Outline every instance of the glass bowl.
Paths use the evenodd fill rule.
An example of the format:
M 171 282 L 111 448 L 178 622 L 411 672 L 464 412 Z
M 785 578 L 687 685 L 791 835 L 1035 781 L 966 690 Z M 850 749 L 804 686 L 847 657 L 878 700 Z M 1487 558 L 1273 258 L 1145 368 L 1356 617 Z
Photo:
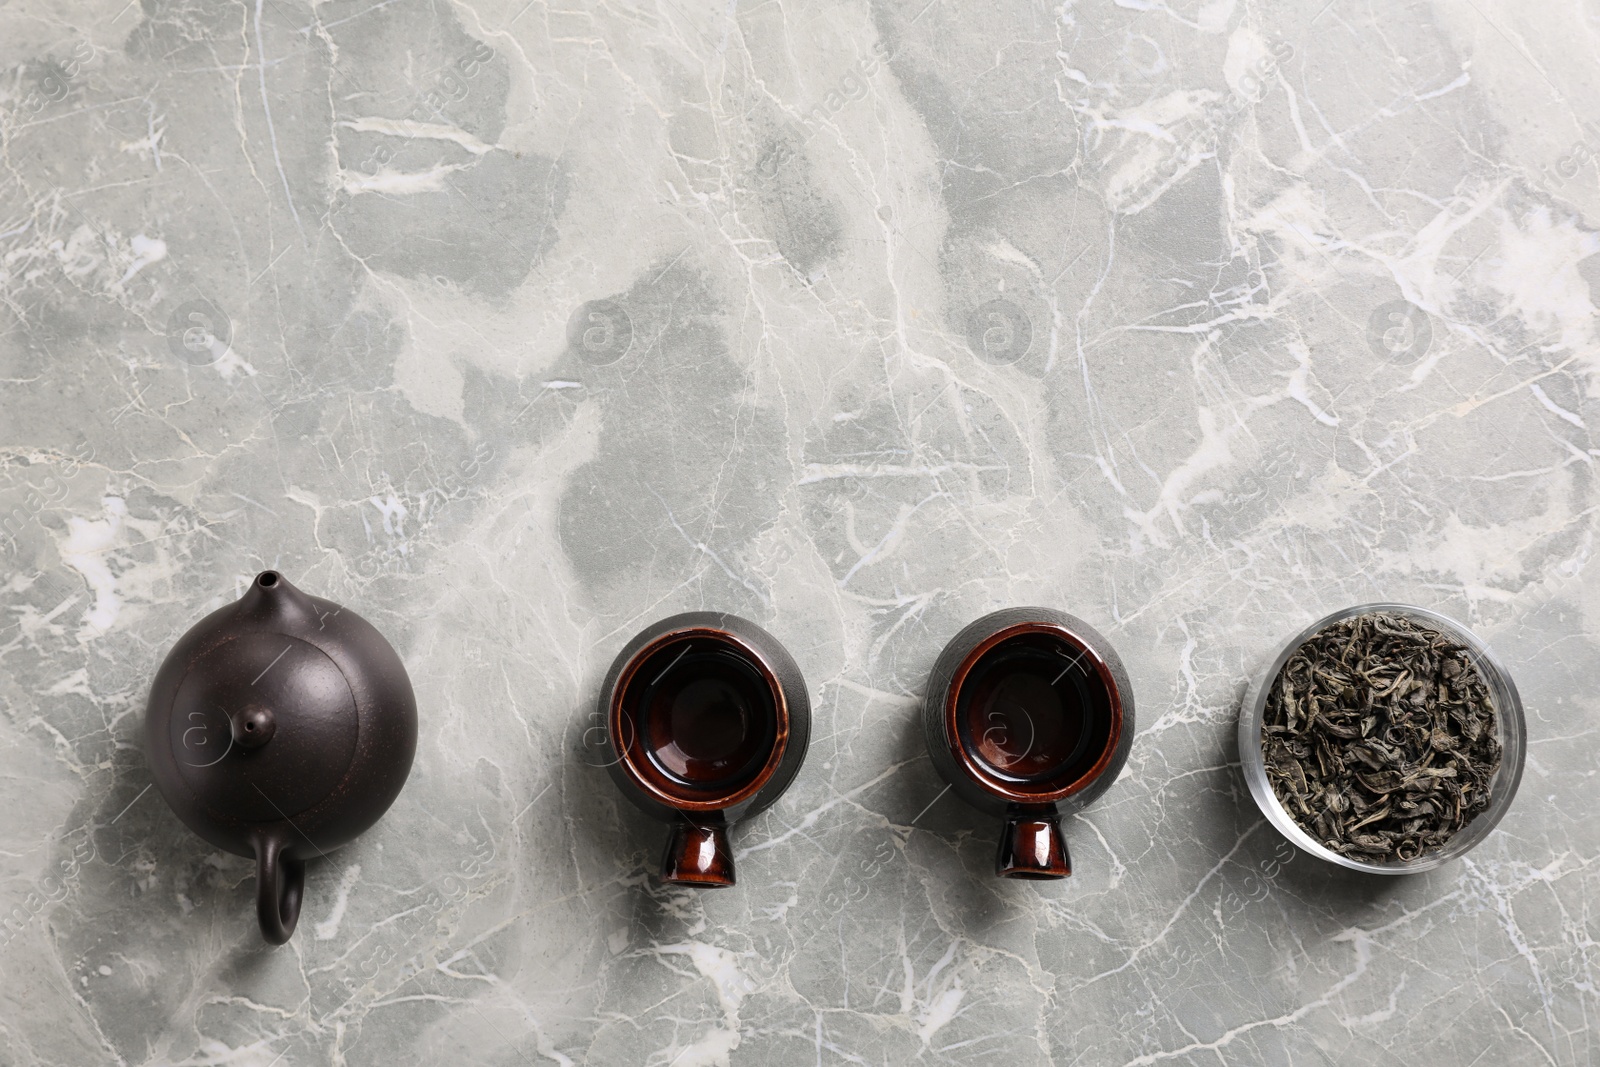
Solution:
M 1251 793 L 1266 819 L 1293 844 L 1311 855 L 1349 869 L 1384 875 L 1410 874 L 1434 869 L 1468 852 L 1493 830 L 1512 802 L 1522 778 L 1526 740 L 1526 726 L 1521 700 L 1508 672 L 1481 639 L 1450 618 L 1424 608 L 1392 603 L 1375 603 L 1349 607 L 1325 616 L 1292 637 L 1248 690 L 1242 704 L 1238 726 L 1238 741 L 1244 777 Z M 1500 764 L 1490 783 L 1490 805 L 1469 822 L 1441 848 L 1411 860 L 1375 861 L 1355 858 L 1334 852 L 1301 827 L 1282 806 L 1268 779 L 1261 743 L 1263 721 L 1268 695 L 1281 670 L 1301 644 L 1323 628 L 1360 614 L 1381 613 L 1403 616 L 1440 631 L 1462 644 L 1488 687 L 1493 704 L 1502 753 Z

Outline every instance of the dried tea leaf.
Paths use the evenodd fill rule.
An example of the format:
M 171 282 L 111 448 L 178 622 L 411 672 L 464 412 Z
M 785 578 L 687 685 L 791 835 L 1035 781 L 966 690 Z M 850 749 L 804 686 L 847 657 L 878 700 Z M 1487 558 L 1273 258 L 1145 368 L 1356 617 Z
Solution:
M 1289 658 L 1268 694 L 1262 742 L 1268 777 L 1278 798 L 1297 823 L 1334 851 L 1380 861 L 1412 859 L 1443 847 L 1463 826 L 1488 806 L 1489 785 L 1501 761 L 1496 715 L 1488 689 L 1467 648 L 1441 632 L 1404 616 L 1373 613 L 1345 619 L 1312 635 Z

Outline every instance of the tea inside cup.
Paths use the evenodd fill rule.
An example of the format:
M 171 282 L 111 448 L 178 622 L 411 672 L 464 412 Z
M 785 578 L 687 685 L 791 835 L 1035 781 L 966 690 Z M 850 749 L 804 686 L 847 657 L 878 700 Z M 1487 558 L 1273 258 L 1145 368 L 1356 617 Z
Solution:
M 1020 792 L 1057 793 L 1089 774 L 1106 751 L 1114 733 L 1112 699 L 1106 679 L 1095 669 L 1084 648 L 1053 632 L 1025 632 L 1004 639 L 981 654 L 965 674 L 955 715 L 962 744 L 983 770 Z
M 642 664 L 635 678 L 645 683 L 636 708 L 646 757 L 671 784 L 686 790 L 722 794 L 737 791 L 760 771 L 775 742 L 776 709 L 773 693 L 756 664 L 734 646 L 704 636 L 662 646 Z

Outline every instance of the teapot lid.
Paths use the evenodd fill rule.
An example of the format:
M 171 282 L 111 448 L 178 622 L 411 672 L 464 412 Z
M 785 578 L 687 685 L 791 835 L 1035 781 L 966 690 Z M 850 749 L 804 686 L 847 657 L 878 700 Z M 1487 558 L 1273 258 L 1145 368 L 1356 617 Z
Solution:
M 281 631 L 268 611 L 247 628 L 229 627 L 193 659 L 175 693 L 166 731 L 179 776 L 201 806 L 226 822 L 264 823 L 288 820 L 328 797 L 341 783 L 356 756 L 360 720 L 353 691 L 341 667 L 313 642 Z M 283 581 L 278 589 L 260 590 L 270 595 L 307 598 Z M 291 626 L 296 612 L 281 620 Z

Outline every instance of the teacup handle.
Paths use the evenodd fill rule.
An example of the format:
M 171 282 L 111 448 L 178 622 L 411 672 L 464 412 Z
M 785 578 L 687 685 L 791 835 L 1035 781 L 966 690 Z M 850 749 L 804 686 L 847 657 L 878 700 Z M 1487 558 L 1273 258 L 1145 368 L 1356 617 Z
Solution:
M 288 942 L 297 925 L 303 896 L 305 865 L 303 860 L 294 859 L 284 854 L 290 840 L 287 831 L 280 828 L 257 830 L 251 838 L 257 860 L 257 914 L 262 936 L 274 946 Z
M 673 822 L 663 858 L 660 880 L 664 883 L 709 888 L 735 886 L 734 862 L 725 824 L 693 823 L 685 819 Z
M 997 857 L 996 870 L 1000 877 L 1037 880 L 1060 879 L 1071 875 L 1070 859 L 1057 814 L 1053 812 L 1015 810 L 1007 814 Z

